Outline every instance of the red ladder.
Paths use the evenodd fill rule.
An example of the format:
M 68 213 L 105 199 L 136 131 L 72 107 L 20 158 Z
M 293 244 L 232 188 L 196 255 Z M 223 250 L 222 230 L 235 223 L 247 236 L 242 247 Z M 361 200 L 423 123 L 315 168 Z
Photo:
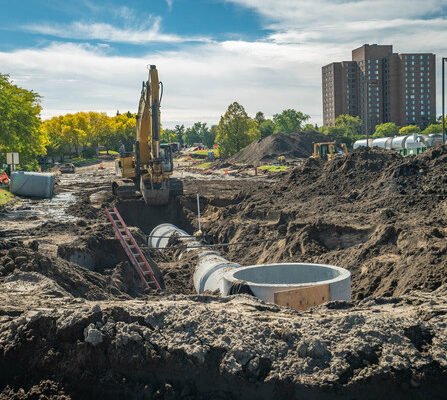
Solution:
M 156 289 L 161 289 L 161 287 L 155 276 L 152 268 L 125 223 L 118 211 L 116 207 L 114 207 L 112 212 L 105 208 L 104 210 L 108 219 L 111 223 L 116 236 L 120 242 L 130 261 L 143 281 L 147 289 L 152 289 L 151 284 L 153 284 Z

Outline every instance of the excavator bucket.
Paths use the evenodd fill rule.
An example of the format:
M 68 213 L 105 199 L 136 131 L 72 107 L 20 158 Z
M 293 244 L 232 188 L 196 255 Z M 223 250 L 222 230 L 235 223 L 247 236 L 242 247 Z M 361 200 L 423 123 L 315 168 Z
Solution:
M 145 202 L 148 205 L 159 206 L 168 204 L 170 195 L 169 181 L 165 181 L 160 184 L 153 184 L 149 181 L 145 181 L 141 180 L 140 189 Z

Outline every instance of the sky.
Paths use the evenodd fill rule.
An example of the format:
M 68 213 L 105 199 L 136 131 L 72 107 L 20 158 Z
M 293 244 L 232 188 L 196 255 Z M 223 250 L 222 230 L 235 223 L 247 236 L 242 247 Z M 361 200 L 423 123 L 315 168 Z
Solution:
M 147 79 L 147 65 L 155 63 L 164 86 L 162 105 L 162 125 L 171 128 L 178 124 L 188 126 L 197 121 L 215 124 L 233 100 L 240 102 L 251 116 L 261 110 L 269 117 L 290 107 L 310 114 L 312 123 L 322 123 L 321 67 L 334 61 L 351 60 L 351 50 L 366 43 L 393 44 L 395 52 L 432 52 L 437 54 L 438 115 L 441 113 L 441 56 L 447 56 L 447 0 L 150 0 L 111 0 L 105 1 L 83 0 L 0 0 L 0 73 L 8 73 L 15 83 L 42 95 L 43 118 L 80 111 L 98 111 L 110 114 L 137 110 L 142 81 Z

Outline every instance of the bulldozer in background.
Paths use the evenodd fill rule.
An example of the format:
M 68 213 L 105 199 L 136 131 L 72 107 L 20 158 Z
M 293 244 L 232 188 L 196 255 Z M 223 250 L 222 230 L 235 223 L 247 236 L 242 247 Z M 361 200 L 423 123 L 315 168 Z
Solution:
M 318 143 L 313 143 L 313 153 L 311 158 L 317 159 L 321 159 L 330 161 L 344 156 L 348 154 L 348 150 L 346 144 L 342 143 L 339 144 L 335 142 L 322 142 Z

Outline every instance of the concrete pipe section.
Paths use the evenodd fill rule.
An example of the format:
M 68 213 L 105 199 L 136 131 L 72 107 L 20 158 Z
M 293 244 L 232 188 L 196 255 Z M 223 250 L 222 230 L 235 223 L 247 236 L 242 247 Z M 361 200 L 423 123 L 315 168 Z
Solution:
M 255 265 L 243 267 L 224 258 L 216 251 L 209 250 L 196 239 L 174 225 L 170 224 L 162 224 L 153 229 L 149 237 L 149 246 L 158 249 L 167 248 L 171 237 L 175 235 L 180 242 L 186 245 L 185 250 L 180 256 L 192 251 L 197 255 L 198 259 L 193 276 L 194 286 L 197 293 L 202 293 L 206 291 L 214 292 L 218 291 L 222 295 L 241 293 L 249 293 L 267 302 L 288 306 L 302 311 L 312 306 L 335 300 L 351 300 L 351 273 L 345 269 L 331 265 L 300 263 L 287 263 Z
M 149 236 L 148 243 L 150 247 L 158 249 L 167 248 L 171 237 L 175 236 L 182 244 L 186 245 L 185 253 L 193 251 L 198 255 L 198 261 L 193 276 L 194 287 L 197 293 L 202 293 L 206 291 L 214 292 L 218 291 L 222 294 L 227 294 L 224 290 L 225 283 L 223 279 L 224 274 L 236 268 L 241 268 L 240 264 L 230 262 L 224 258 L 216 251 L 209 250 L 195 238 L 189 235 L 184 231 L 172 224 L 161 224 L 154 228 Z M 181 253 L 180 257 L 184 256 Z
M 288 305 L 294 308 L 302 309 L 329 301 L 338 300 L 351 301 L 351 273 L 345 269 L 331 265 L 300 263 L 279 263 L 275 264 L 267 264 L 242 267 L 236 270 L 227 272 L 224 277 L 225 283 L 224 291 L 228 292 L 231 288 L 238 284 L 243 284 L 249 288 L 253 295 L 265 301 L 283 305 Z

